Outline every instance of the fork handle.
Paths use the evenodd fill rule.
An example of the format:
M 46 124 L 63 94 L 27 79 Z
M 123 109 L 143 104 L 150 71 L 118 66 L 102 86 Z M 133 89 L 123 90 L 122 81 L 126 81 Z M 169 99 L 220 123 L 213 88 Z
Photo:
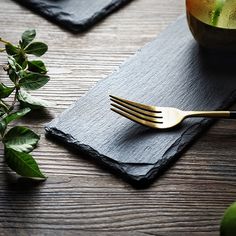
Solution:
M 236 111 L 230 111 L 230 118 L 232 119 L 236 119 Z
M 188 111 L 186 112 L 185 113 L 185 118 L 190 117 L 201 117 L 218 118 L 223 118 L 236 119 L 236 111 Z

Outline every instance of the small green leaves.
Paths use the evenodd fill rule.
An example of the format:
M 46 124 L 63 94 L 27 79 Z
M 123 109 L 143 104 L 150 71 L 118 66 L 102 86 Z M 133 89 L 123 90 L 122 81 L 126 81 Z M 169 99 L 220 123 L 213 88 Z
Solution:
M 6 113 L 8 112 L 9 108 L 9 106 L 1 100 L 0 101 L 0 111 Z
M 39 136 L 29 129 L 24 127 L 18 126 L 16 126 L 9 130 L 5 136 L 4 137 L 3 141 L 6 148 L 10 148 L 15 150 L 16 151 L 20 152 L 24 152 L 28 153 L 32 151 L 36 146 L 40 138 Z
M 1 106 L 3 104 L 0 104 L 0 119 L 6 112 L 5 108 Z
M 0 108 L 0 119 L 4 114 L 5 112 Z M 1 132 L 2 126 L 1 128 L 0 126 L 0 134 Z M 1 127 L 1 123 L 0 125 Z
M 2 119 L 0 122 L 0 133 L 3 137 L 4 132 L 5 132 L 7 124 L 6 126 L 6 124 Z M 1 117 L 3 116 L 2 114 Z
M 35 61 L 29 61 L 28 64 L 28 70 L 34 72 L 42 74 L 46 74 L 47 72 L 47 70 L 44 63 L 42 61 L 38 60 L 33 60 Z
M 6 124 L 8 124 L 13 121 L 19 119 L 24 116 L 32 110 L 29 108 L 24 108 L 16 112 L 6 115 L 3 120 Z
M 19 48 L 9 43 L 8 42 L 5 46 L 5 49 L 8 55 L 15 55 L 19 53 Z
M 221 222 L 220 233 L 221 236 L 235 236 L 236 234 L 236 202 L 235 202 L 226 210 L 223 218 Z
M 49 77 L 47 75 L 43 75 L 38 73 L 29 72 L 31 73 L 28 73 L 21 79 L 19 83 L 20 87 L 21 87 L 27 90 L 35 90 L 40 88 L 46 84 L 49 80 Z
M 36 162 L 30 154 L 22 152 L 19 152 L 15 150 L 10 148 L 6 148 L 5 151 L 5 159 L 9 167 L 17 173 L 22 176 L 26 177 L 35 178 L 44 179 L 46 178 L 41 172 Z
M 41 42 L 34 42 L 32 43 L 25 48 L 25 52 L 28 54 L 32 54 L 39 57 L 46 53 L 47 49 L 48 51 L 48 46 L 45 44 Z
M 0 48 L 0 52 L 6 52 L 8 59 L 7 64 L 3 68 L 7 73 L 13 85 L 12 86 L 8 86 L 0 82 L 0 139 L 4 144 L 6 162 L 10 168 L 20 175 L 31 178 L 45 179 L 45 177 L 39 169 L 38 165 L 29 153 L 36 147 L 40 137 L 30 129 L 25 127 L 17 126 L 9 129 L 7 125 L 11 122 L 21 118 L 33 109 L 38 109 L 49 105 L 48 103 L 38 98 L 33 97 L 24 90 L 35 90 L 40 88 L 46 84 L 49 80 L 49 76 L 47 76 L 47 70 L 43 61 L 39 60 L 28 60 L 28 54 L 30 54 L 38 57 L 43 55 L 48 49 L 47 44 L 40 42 L 34 42 L 36 35 L 36 30 L 26 30 L 22 35 L 18 45 L 14 45 L 7 41 L 0 38 L 0 42 L 4 44 L 6 48 Z M 11 104 L 4 100 L 7 98 L 13 94 Z M 25 109 L 17 109 L 15 105 L 18 103 Z
M 31 30 L 26 30 L 22 35 L 22 37 L 20 43 L 21 48 L 23 49 L 27 46 L 35 39 L 36 35 L 36 31 L 33 29 Z
M 10 94 L 14 91 L 15 87 L 8 87 L 6 86 L 2 83 L 0 83 L 0 98 L 5 98 L 9 96 L 10 96 Z
M 22 109 L 16 112 L 10 114 L 6 114 L 0 121 L 0 132 L 3 137 L 3 135 L 4 133 L 8 124 L 13 121 L 19 119 L 31 111 L 31 109 L 29 108 L 26 108 Z
M 17 71 L 17 63 L 14 57 L 10 56 L 8 56 L 8 63 L 11 68 L 15 71 Z
M 12 81 L 15 85 L 17 80 L 17 75 L 15 71 L 11 68 L 8 70 L 8 75 L 11 81 Z
M 49 106 L 49 103 L 46 101 L 32 96 L 28 93 L 25 91 L 21 89 L 18 94 L 17 98 L 21 104 L 23 108 L 24 107 L 30 107 L 32 109 L 40 109 L 40 108 Z

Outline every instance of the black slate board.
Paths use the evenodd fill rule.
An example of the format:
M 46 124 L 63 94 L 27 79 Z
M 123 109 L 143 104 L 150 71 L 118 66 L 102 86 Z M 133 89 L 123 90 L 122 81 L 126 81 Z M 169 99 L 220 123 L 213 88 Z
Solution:
M 110 111 L 109 93 L 111 94 L 142 103 L 163 106 L 171 106 L 185 110 L 214 110 L 226 108 L 234 102 L 236 97 L 236 55 L 212 53 L 202 50 L 193 39 L 187 26 L 185 17 L 181 17 L 156 39 L 147 45 L 122 65 L 119 70 L 100 82 L 68 109 L 46 127 L 47 132 L 80 151 L 87 153 L 94 159 L 99 161 L 120 172 L 124 176 L 133 181 L 149 183 L 163 168 L 168 167 L 170 161 L 177 157 L 190 143 L 199 134 L 206 129 L 213 120 L 200 118 L 188 119 L 180 126 L 175 129 L 163 131 L 149 129 L 126 119 Z
M 77 32 L 85 30 L 89 27 L 93 25 L 98 21 L 125 4 L 130 2 L 132 0 L 14 0 L 18 2 L 51 20 L 63 26 L 67 29 Z

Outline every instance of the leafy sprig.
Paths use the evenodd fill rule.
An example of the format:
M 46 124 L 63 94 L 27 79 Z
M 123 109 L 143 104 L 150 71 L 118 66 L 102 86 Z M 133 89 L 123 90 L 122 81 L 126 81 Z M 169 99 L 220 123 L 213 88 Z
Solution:
M 10 86 L 0 82 L 0 140 L 4 145 L 5 160 L 8 166 L 14 171 L 20 175 L 26 177 L 44 179 L 46 178 L 39 168 L 36 162 L 30 153 L 36 147 L 40 137 L 27 127 L 20 126 L 16 126 L 9 128 L 10 123 L 26 115 L 33 109 L 39 109 L 48 105 L 49 104 L 45 101 L 32 96 L 27 92 L 30 90 L 37 90 L 46 84 L 49 80 L 46 67 L 43 61 L 39 60 L 30 60 L 28 55 L 39 57 L 45 54 L 49 47 L 45 43 L 34 41 L 36 34 L 36 30 L 28 30 L 23 33 L 18 45 L 15 45 L 1 38 L 0 39 L 0 43 L 3 44 L 3 48 L 0 48 L 0 52 L 5 52 L 8 58 L 7 63 L 4 67 L 4 69 L 8 74 L 11 84 Z M 9 96 L 13 97 L 13 101 L 9 104 L 6 100 Z M 15 107 L 18 102 L 20 105 L 20 109 Z

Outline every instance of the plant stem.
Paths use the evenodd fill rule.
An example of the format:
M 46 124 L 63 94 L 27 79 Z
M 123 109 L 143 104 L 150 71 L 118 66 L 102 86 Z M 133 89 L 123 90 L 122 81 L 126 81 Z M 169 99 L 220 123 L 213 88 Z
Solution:
M 1 42 L 5 44 L 11 44 L 9 42 L 1 38 L 0 37 L 0 42 Z
M 5 49 L 4 48 L 0 48 L 0 53 L 5 51 Z

